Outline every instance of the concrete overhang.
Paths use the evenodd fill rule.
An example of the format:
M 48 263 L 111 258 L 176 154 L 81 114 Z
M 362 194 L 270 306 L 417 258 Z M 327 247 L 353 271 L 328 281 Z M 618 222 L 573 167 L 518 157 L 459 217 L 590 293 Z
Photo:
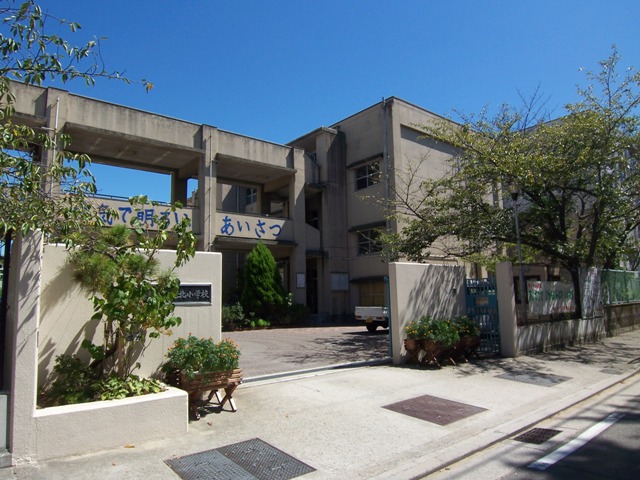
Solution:
M 218 154 L 216 157 L 216 174 L 219 181 L 231 184 L 262 185 L 265 193 L 273 193 L 288 187 L 296 173 L 296 169 L 284 167 L 226 155 Z
M 204 153 L 201 149 L 187 147 L 159 141 L 72 123 L 66 123 L 64 131 L 71 136 L 71 144 L 69 150 L 75 153 L 84 153 L 89 155 L 94 162 L 121 167 L 130 168 L 166 174 L 175 174 L 180 178 L 191 178 L 197 176 L 199 164 Z
M 214 239 L 215 251 L 226 252 L 243 252 L 247 253 L 253 249 L 259 242 L 263 243 L 271 252 L 275 258 L 281 258 L 289 256 L 297 244 L 291 241 L 273 240 L 263 240 L 243 238 L 234 238 L 219 236 Z

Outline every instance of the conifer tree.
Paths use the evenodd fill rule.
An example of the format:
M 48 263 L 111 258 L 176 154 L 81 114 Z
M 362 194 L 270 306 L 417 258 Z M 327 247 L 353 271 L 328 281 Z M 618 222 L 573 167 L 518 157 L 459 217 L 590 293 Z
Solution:
M 243 286 L 240 298 L 240 302 L 245 312 L 250 314 L 252 312 L 259 318 L 270 319 L 278 308 L 285 303 L 285 292 L 275 259 L 267 247 L 261 241 L 252 250 L 246 258 L 243 274 Z

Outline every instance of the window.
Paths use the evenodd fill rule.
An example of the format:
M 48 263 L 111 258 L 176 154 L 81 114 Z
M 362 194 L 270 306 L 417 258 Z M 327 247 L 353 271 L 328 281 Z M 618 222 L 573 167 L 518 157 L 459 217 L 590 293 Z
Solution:
M 385 306 L 385 282 L 365 282 L 360 284 L 359 289 L 359 305 L 374 306 Z
M 356 169 L 356 190 L 363 189 L 376 184 L 380 182 L 380 161 L 374 161 Z
M 382 229 L 376 228 L 373 229 L 361 230 L 357 232 L 358 236 L 358 255 L 367 255 L 371 254 L 378 253 L 382 250 L 382 245 L 379 239 L 379 237 Z
M 249 205 L 255 203 L 257 200 L 257 189 L 255 188 L 246 188 L 245 191 L 245 205 Z
M 334 291 L 345 291 L 345 292 L 349 291 L 349 277 L 348 273 L 332 272 L 331 275 L 331 290 Z

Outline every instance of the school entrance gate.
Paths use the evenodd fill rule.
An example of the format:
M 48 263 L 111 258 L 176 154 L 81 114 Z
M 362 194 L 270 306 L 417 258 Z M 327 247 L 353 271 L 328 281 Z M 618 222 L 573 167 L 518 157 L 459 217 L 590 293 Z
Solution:
M 495 356 L 501 354 L 500 345 L 499 322 L 496 280 L 495 278 L 486 278 L 484 279 L 465 279 L 465 286 L 467 315 L 474 320 L 480 327 L 481 342 L 478 352 L 487 355 Z

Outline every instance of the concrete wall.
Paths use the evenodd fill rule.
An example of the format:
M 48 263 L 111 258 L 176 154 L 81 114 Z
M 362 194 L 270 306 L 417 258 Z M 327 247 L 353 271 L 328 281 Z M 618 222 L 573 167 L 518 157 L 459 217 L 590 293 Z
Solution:
M 465 313 L 465 299 L 464 286 L 465 272 L 463 267 L 413 263 L 398 262 L 389 264 L 389 268 L 391 319 L 391 339 L 394 364 L 403 363 L 404 357 L 403 340 L 405 336 L 404 327 L 412 320 L 416 320 L 423 315 L 430 315 L 436 318 L 452 318 Z
M 72 268 L 67 262 L 67 252 L 63 245 L 44 245 L 41 281 L 39 340 L 38 363 L 38 385 L 42 386 L 47 376 L 52 370 L 56 356 L 65 353 L 87 355 L 79 346 L 83 339 L 90 338 L 98 345 L 102 340 L 102 323 L 90 320 L 94 310 L 87 294 L 73 279 Z M 175 272 L 183 283 L 212 284 L 212 305 L 176 306 L 175 314 L 182 318 L 182 324 L 174 329 L 171 335 L 153 339 L 140 359 L 141 368 L 134 373 L 144 376 L 149 376 L 155 373 L 162 362 L 166 352 L 176 337 L 192 334 L 201 337 L 212 337 L 219 341 L 221 337 L 221 253 L 197 252 L 195 258 Z M 171 251 L 161 251 L 158 257 L 162 268 L 168 268 L 172 265 L 175 254 Z
M 539 323 L 527 326 L 522 326 L 518 328 L 517 350 L 520 355 L 525 355 L 531 353 L 537 353 L 550 350 L 563 348 L 567 346 L 598 341 L 606 336 L 605 322 L 603 316 L 598 318 L 588 319 L 567 320 Z
M 87 321 L 91 315 L 91 305 L 85 295 L 73 283 L 63 247 L 52 245 L 42 246 L 41 235 L 33 234 L 24 239 L 18 237 L 12 250 L 12 267 L 10 271 L 10 289 L 5 378 L 10 379 L 8 442 L 14 464 L 46 459 L 61 455 L 82 454 L 97 450 L 185 434 L 188 428 L 188 400 L 185 392 L 174 389 L 161 393 L 125 400 L 40 409 L 36 406 L 38 388 L 58 353 L 73 353 L 86 335 L 99 339 L 99 326 Z M 176 313 L 184 319 L 182 325 L 173 332 L 174 336 L 188 334 L 220 338 L 220 253 L 198 253 L 197 257 L 177 272 L 183 283 L 212 283 L 213 303 L 209 306 L 176 307 Z M 139 374 L 147 375 L 155 371 L 172 341 L 172 336 L 155 339 L 139 360 L 143 364 Z M 165 267 L 171 263 L 173 252 L 162 252 L 160 260 Z
M 604 317 L 598 317 L 590 319 L 583 319 L 542 322 L 526 325 L 517 325 L 513 283 L 513 271 L 511 262 L 499 263 L 496 270 L 502 356 L 511 357 L 561 348 L 570 345 L 597 341 L 606 336 L 607 331 Z
M 630 332 L 636 329 L 640 328 L 640 303 L 632 303 L 628 304 L 608 305 L 604 307 L 605 320 L 607 332 L 610 336 L 614 336 Z

